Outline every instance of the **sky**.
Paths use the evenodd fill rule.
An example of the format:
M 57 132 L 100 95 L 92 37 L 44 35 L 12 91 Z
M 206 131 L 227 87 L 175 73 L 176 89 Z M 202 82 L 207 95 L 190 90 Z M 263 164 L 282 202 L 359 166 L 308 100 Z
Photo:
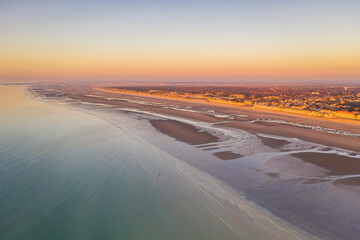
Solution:
M 44 0 L 0 0 L 0 81 L 75 81 L 79 80 L 104 81 L 222 81 L 275 82 L 311 81 L 360 82 L 360 0 L 293 0 L 205 1 L 196 0 L 168 1 L 62 0 L 64 1 Z

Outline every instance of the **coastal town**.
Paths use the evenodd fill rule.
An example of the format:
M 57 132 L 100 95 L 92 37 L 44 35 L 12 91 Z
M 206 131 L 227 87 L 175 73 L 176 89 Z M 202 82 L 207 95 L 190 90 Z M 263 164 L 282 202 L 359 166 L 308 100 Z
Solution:
M 181 86 L 160 86 L 156 87 L 152 86 L 136 86 L 132 87 L 104 87 L 103 90 L 123 93 L 128 94 L 135 94 L 182 99 L 202 101 L 215 103 L 230 104 L 235 106 L 278 111 L 335 119 L 341 119 L 360 120 L 360 87 L 342 87 L 338 86 L 326 87 L 230 87 L 208 86 L 210 87 L 196 86 L 187 87 Z

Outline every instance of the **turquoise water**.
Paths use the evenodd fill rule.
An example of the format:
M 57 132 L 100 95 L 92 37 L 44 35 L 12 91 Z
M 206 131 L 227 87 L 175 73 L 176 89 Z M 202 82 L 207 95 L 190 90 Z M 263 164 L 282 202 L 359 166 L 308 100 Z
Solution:
M 36 101 L 24 95 L 23 86 L 0 86 L 0 239 L 110 239 L 238 239 L 239 237 L 209 208 L 208 199 L 190 183 L 163 164 L 153 150 L 107 122 L 89 115 L 63 108 L 58 108 L 40 101 Z

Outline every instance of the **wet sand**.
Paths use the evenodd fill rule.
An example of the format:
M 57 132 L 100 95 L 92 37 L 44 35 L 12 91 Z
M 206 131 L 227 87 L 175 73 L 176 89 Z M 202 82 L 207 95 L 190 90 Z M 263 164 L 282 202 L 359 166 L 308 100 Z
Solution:
M 204 151 L 210 151 L 219 149 L 219 147 L 212 147 L 208 148 L 203 148 Z
M 297 138 L 309 142 L 320 144 L 327 146 L 337 147 L 354 151 L 359 151 L 360 147 L 360 138 L 349 136 L 317 131 L 298 127 L 273 123 L 265 124 L 267 125 L 262 124 L 233 121 L 235 122 L 222 123 L 218 125 L 222 126 L 236 128 L 250 132 L 256 133 L 260 133 L 291 138 Z
M 295 153 L 290 155 L 305 161 L 303 162 L 308 162 L 323 168 L 327 170 L 330 175 L 347 175 L 360 174 L 360 158 L 353 158 L 334 154 L 330 154 L 313 152 L 303 152 L 301 153 Z
M 350 178 L 339 179 L 341 180 L 336 180 L 334 183 L 334 185 L 347 185 L 360 187 L 360 177 L 348 177 Z
M 243 155 L 231 152 L 232 151 L 222 151 L 224 152 L 219 152 L 213 153 L 213 155 L 222 160 L 231 160 L 243 157 Z
M 289 142 L 285 140 L 277 139 L 272 138 L 264 137 L 259 136 L 259 137 L 265 145 L 266 145 L 273 148 L 280 148 L 289 143 Z
M 278 173 L 274 173 L 270 172 L 272 173 L 266 173 L 266 175 L 272 178 L 279 178 L 280 176 L 280 174 Z
M 212 143 L 217 141 L 219 139 L 206 132 L 201 132 L 197 129 L 191 125 L 183 123 L 178 121 L 172 120 L 150 120 L 151 125 L 159 131 L 169 136 L 174 138 L 179 141 L 187 143 L 193 145 L 197 145 L 201 144 Z

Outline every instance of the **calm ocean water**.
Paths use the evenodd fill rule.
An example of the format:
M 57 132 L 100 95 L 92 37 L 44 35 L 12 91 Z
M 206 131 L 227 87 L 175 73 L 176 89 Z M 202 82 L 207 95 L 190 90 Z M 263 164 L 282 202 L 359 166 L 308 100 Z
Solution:
M 218 239 L 235 239 L 239 238 L 222 220 L 209 209 L 208 199 L 189 182 L 161 163 L 157 154 L 119 129 L 102 120 L 86 114 L 52 106 L 43 102 L 34 100 L 25 95 L 22 86 L 0 86 L 0 239 L 53 239 Z

